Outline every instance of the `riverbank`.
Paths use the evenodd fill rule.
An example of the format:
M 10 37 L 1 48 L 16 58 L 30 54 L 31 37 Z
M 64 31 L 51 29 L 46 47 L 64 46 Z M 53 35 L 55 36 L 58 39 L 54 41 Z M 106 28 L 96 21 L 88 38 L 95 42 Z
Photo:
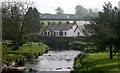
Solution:
M 2 56 L 3 67 L 1 68 L 6 69 L 14 69 L 21 68 L 19 69 L 23 68 L 24 63 L 30 60 L 34 60 L 44 53 L 47 53 L 49 49 L 50 48 L 46 45 L 42 43 L 32 42 L 32 46 L 31 47 L 27 44 L 29 43 L 26 43 L 21 46 L 20 47 L 18 50 L 12 50 L 12 46 L 2 45 L 2 52 L 3 58 Z
M 88 53 L 88 57 L 87 55 L 86 58 L 85 58 L 81 61 L 84 61 L 84 64 L 81 65 L 80 62 L 81 64 L 80 60 L 81 62 L 80 58 L 81 58 L 80 54 L 79 57 L 77 56 L 74 62 L 74 67 L 75 71 L 103 71 L 101 72 L 108 71 L 113 71 L 118 72 L 119 70 L 119 64 L 120 58 L 119 60 L 118 56 L 114 56 L 112 60 L 109 59 L 109 52 L 103 52 L 105 53 L 98 52 L 100 53 Z

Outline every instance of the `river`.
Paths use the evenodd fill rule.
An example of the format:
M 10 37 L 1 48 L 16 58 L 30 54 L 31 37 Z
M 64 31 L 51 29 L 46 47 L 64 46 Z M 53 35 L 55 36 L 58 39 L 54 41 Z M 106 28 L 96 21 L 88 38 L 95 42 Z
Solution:
M 33 63 L 27 63 L 26 62 L 25 67 L 32 68 L 38 71 L 69 71 L 73 70 L 74 59 L 80 52 L 81 51 L 71 50 L 66 50 L 62 51 L 50 51 L 46 54 L 42 54 L 44 55 L 38 57 L 37 61 L 36 61 Z

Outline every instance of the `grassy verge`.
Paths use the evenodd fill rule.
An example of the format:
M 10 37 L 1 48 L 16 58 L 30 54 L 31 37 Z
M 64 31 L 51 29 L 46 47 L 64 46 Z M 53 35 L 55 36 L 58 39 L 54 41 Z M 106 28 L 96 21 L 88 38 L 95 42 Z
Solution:
M 89 71 L 119 71 L 119 60 L 118 56 L 114 56 L 112 60 L 109 59 L 109 52 L 103 52 L 105 53 L 98 52 L 100 53 L 91 53 L 87 54 L 89 55 L 86 60 L 85 58 L 85 61 L 88 59 L 88 63 L 86 63 L 86 65 L 84 67 L 90 68 L 86 70 Z M 75 70 L 79 70 L 80 66 L 80 61 L 79 57 L 76 57 L 75 63 L 75 65 L 76 63 L 75 68 L 78 68 Z M 81 69 L 80 71 L 82 71 Z
M 43 23 L 42 28 L 43 26 L 42 30 L 43 29 L 48 25 L 48 22 L 53 22 L 57 23 L 60 22 L 65 23 L 67 21 L 65 20 L 42 20 L 39 22 Z
M 32 42 L 32 46 L 31 47 L 26 43 L 21 46 L 20 47 L 18 50 L 12 50 L 12 47 L 9 47 L 5 45 L 3 45 L 2 50 L 3 57 L 3 61 L 4 63 L 6 59 L 8 59 L 12 61 L 16 61 L 14 62 L 18 61 L 17 62 L 21 61 L 22 62 L 26 61 L 28 59 L 33 59 L 38 58 L 35 56 L 38 56 L 44 53 L 45 53 L 48 48 L 48 46 L 46 46 L 46 45 L 42 43 L 38 43 Z
M 22 45 L 21 47 L 20 45 L 20 49 L 14 51 L 14 50 L 9 51 L 12 53 L 33 53 L 31 54 L 38 53 L 36 54 L 40 53 L 41 53 L 41 54 L 45 52 L 46 48 L 48 48 L 45 44 L 41 43 L 37 43 L 33 42 L 31 48 L 27 43 Z

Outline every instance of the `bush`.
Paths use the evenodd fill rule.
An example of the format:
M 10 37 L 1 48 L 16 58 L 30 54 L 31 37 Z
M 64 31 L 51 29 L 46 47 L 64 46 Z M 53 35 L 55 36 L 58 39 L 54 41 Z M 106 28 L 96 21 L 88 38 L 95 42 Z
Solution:
M 78 55 L 74 60 L 74 70 L 87 71 L 91 68 L 90 67 L 86 65 L 91 62 L 91 59 L 90 59 L 88 54 L 85 53 L 82 53 L 78 54 Z
M 68 44 L 70 45 L 72 49 L 81 50 L 81 51 L 85 49 L 87 46 L 87 44 L 83 42 L 78 41 L 74 41 Z
M 34 59 L 35 57 L 34 58 L 35 55 L 31 53 L 25 53 L 24 55 L 26 59 Z
M 95 47 L 97 46 L 93 46 L 91 47 L 86 48 L 85 47 L 84 52 L 91 53 L 96 53 L 100 51 Z

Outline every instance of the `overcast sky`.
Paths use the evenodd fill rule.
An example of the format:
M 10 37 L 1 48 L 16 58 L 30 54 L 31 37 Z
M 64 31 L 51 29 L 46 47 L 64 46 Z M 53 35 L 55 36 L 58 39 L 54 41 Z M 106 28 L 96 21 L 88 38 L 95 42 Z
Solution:
M 106 2 L 110 1 L 111 2 L 113 6 L 117 6 L 118 8 L 118 3 L 120 0 L 34 0 L 35 4 L 36 5 L 38 10 L 40 11 L 38 12 L 45 13 L 50 13 L 54 14 L 55 13 L 55 9 L 58 7 L 61 7 L 64 11 L 64 13 L 71 13 L 69 14 L 75 13 L 75 9 L 76 5 L 81 5 L 86 8 L 90 8 L 94 9 L 95 8 L 102 9 L 102 4 L 103 6 L 105 1 Z
M 95 9 L 96 8 L 100 10 L 101 8 L 102 10 L 102 5 L 104 5 L 104 1 L 105 2 L 109 3 L 107 2 L 110 1 L 111 2 L 113 6 L 117 6 L 118 8 L 118 3 L 120 0 L 11 0 L 12 1 L 33 1 L 35 6 L 37 7 L 37 8 L 40 13 L 50 13 L 55 14 L 56 13 L 55 9 L 58 7 L 61 7 L 64 11 L 64 13 L 74 14 L 75 12 L 75 7 L 78 5 L 82 5 L 83 7 L 88 9 L 89 8 Z M 8 0 L 4 0 L 2 1 L 6 1 Z

